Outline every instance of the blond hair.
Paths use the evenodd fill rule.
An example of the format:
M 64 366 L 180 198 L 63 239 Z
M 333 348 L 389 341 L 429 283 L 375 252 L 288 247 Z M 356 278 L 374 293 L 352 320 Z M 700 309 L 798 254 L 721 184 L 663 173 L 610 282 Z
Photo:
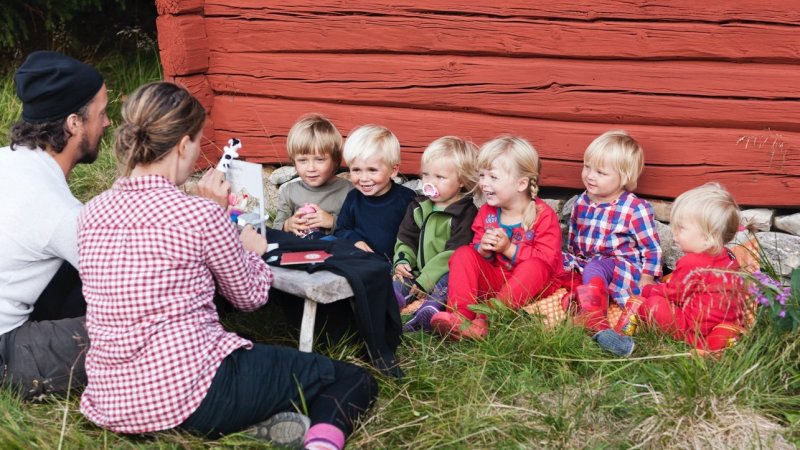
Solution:
M 609 164 L 613 170 L 619 174 L 623 188 L 628 191 L 632 191 L 636 189 L 638 179 L 644 168 L 644 152 L 639 143 L 624 130 L 612 130 L 604 133 L 590 143 L 584 154 L 584 163 L 598 165 Z
M 366 160 L 378 155 L 382 160 L 390 169 L 400 163 L 400 145 L 398 140 L 394 134 L 387 128 L 382 126 L 371 124 L 358 127 L 351 132 L 345 141 L 344 146 L 343 153 L 345 161 L 349 166 L 356 159 Z
M 431 142 L 422 154 L 421 165 L 423 169 L 432 162 L 444 158 L 449 159 L 455 166 L 459 182 L 462 186 L 462 192 L 470 192 L 474 190 L 478 180 L 478 175 L 476 167 L 477 146 L 473 143 L 454 136 L 445 136 Z
M 206 118 L 206 111 L 197 99 L 181 86 L 170 82 L 151 82 L 136 89 L 124 103 L 121 112 L 122 120 L 115 132 L 114 150 L 120 163 L 120 170 L 124 176 L 129 176 L 136 166 L 151 164 L 167 156 L 186 135 L 193 141 L 203 128 Z
M 336 168 L 341 164 L 342 156 L 342 137 L 339 131 L 332 122 L 321 114 L 311 113 L 303 116 L 293 125 L 288 134 L 286 143 L 288 155 L 293 162 L 298 155 L 330 155 Z
M 706 253 L 717 254 L 723 249 L 725 244 L 733 239 L 739 227 L 740 222 L 739 209 L 737 204 L 730 193 L 718 183 L 711 182 L 685 192 L 676 199 L 671 210 L 670 221 L 671 226 L 681 226 L 687 223 L 695 223 L 712 244 Z
M 541 163 L 537 151 L 529 142 L 520 137 L 509 135 L 502 135 L 483 144 L 478 155 L 477 170 L 490 170 L 499 162 L 500 167 L 506 170 L 514 178 L 527 178 L 531 202 L 526 207 L 523 217 L 523 229 L 529 229 L 535 223 L 538 211 L 534 201 L 538 193 Z M 503 156 L 507 159 L 510 164 L 503 164 Z

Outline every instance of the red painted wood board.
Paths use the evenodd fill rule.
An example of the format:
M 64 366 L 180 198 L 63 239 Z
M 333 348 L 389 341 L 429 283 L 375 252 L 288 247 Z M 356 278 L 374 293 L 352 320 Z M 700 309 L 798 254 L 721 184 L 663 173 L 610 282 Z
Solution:
M 213 103 L 215 94 L 211 87 L 205 74 L 196 74 L 198 75 L 182 76 L 165 76 L 164 79 L 184 86 L 197 98 L 206 110 L 207 113 L 210 113 L 213 107 Z
M 402 55 L 300 54 L 231 54 L 212 51 L 208 73 L 212 89 L 219 93 L 368 105 L 380 105 L 458 111 L 570 121 L 763 129 L 768 128 L 800 132 L 800 70 L 793 66 L 778 64 L 740 64 L 725 62 L 563 60 L 559 59 Z
M 204 0 L 155 0 L 156 7 L 158 15 L 170 14 L 174 15 L 192 12 L 201 12 L 205 3 Z
M 659 60 L 664 59 L 759 61 L 764 62 L 795 62 L 800 54 L 800 35 L 798 27 L 757 23 L 739 23 L 721 24 L 643 21 L 555 21 L 544 18 L 511 18 L 452 16 L 436 16 L 419 13 L 415 15 L 394 16 L 307 14 L 272 14 L 267 20 L 207 17 L 205 24 L 209 39 L 209 48 L 224 52 L 299 52 L 448 54 L 477 55 L 550 56 L 578 58 Z
M 209 50 L 205 27 L 205 21 L 201 15 L 159 15 L 156 21 L 161 61 L 165 76 L 187 75 L 206 72 L 208 66 Z
M 492 17 L 528 17 L 590 21 L 604 19 L 649 20 L 719 23 L 742 22 L 759 22 L 797 24 L 800 20 L 800 6 L 796 0 L 734 0 L 699 2 L 695 0 L 673 0 L 662 2 L 615 0 L 597 0 L 590 2 L 583 0 L 512 0 L 496 1 L 474 0 L 428 0 L 421 2 L 414 0 L 395 1 L 389 2 L 377 0 L 294 0 L 290 2 L 280 2 L 273 0 L 205 0 L 205 10 L 207 15 L 240 16 L 259 18 L 271 13 L 292 14 L 344 14 L 361 13 L 402 16 L 422 13 L 444 15 L 480 15 Z
M 576 123 L 505 117 L 489 117 L 477 114 L 331 104 L 250 97 L 221 95 L 216 97 L 213 113 L 216 137 L 220 147 L 229 136 L 239 137 L 246 145 L 243 154 L 248 160 L 260 162 L 286 162 L 285 136 L 294 121 L 302 114 L 315 111 L 328 115 L 345 135 L 355 126 L 371 122 L 388 126 L 398 137 L 403 147 L 401 170 L 405 173 L 418 173 L 419 156 L 429 142 L 448 133 L 471 139 L 479 144 L 501 133 L 519 134 L 529 139 L 539 151 L 543 160 L 543 186 L 581 188 L 580 171 L 583 152 L 588 144 L 602 132 L 616 127 L 610 124 Z M 674 197 L 686 190 L 707 181 L 720 181 L 733 192 L 739 202 L 746 205 L 783 206 L 800 205 L 800 196 L 786 193 L 800 193 L 800 133 L 733 129 L 633 125 L 624 127 L 642 143 L 646 153 L 647 168 L 639 184 L 638 193 L 659 197 Z

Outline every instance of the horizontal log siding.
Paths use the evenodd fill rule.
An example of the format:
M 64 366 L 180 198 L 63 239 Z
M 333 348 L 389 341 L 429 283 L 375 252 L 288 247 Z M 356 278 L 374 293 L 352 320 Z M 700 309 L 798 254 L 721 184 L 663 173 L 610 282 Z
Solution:
M 416 55 L 242 54 L 232 59 L 229 54 L 211 51 L 209 80 L 215 92 L 368 105 L 387 105 L 415 108 L 479 112 L 488 114 L 587 122 L 746 128 L 773 128 L 800 132 L 800 72 L 796 67 L 776 64 L 738 64 L 722 62 L 661 61 L 657 62 L 600 61 Z
M 703 2 L 684 0 L 657 3 L 641 1 L 552 1 L 403 1 L 333 0 L 280 2 L 260 0 L 206 0 L 199 12 L 197 0 L 159 0 L 160 10 L 174 15 L 159 18 L 159 39 L 166 74 L 186 82 L 212 112 L 214 152 L 231 136 L 243 138 L 247 160 L 286 163 L 285 135 L 298 116 L 314 110 L 329 115 L 344 134 L 357 125 L 370 122 L 385 124 L 397 134 L 403 147 L 402 172 L 417 173 L 420 154 L 430 141 L 448 133 L 463 136 L 480 143 L 501 133 L 519 133 L 533 142 L 544 160 L 542 185 L 581 188 L 580 171 L 583 150 L 594 137 L 611 128 L 628 129 L 645 147 L 647 165 L 636 192 L 649 196 L 672 197 L 703 182 L 717 180 L 728 186 L 742 205 L 800 206 L 800 4 L 796 0 Z M 207 51 L 194 41 L 202 33 Z
M 285 146 L 286 133 L 296 118 L 309 111 L 318 111 L 330 117 L 345 134 L 355 126 L 368 122 L 383 124 L 395 132 L 403 147 L 401 172 L 417 174 L 420 155 L 429 142 L 441 136 L 454 133 L 481 143 L 503 132 L 519 134 L 530 140 L 538 150 L 544 162 L 542 185 L 581 188 L 580 171 L 583 151 L 595 136 L 613 127 L 609 124 L 564 122 L 505 117 L 495 117 L 488 121 L 485 115 L 456 112 L 418 110 L 373 106 L 362 106 L 225 95 L 216 96 L 212 116 L 220 146 L 230 135 L 242 139 L 248 159 L 266 162 L 287 162 Z M 800 133 L 730 129 L 674 127 L 632 125 L 626 127 L 645 147 L 647 167 L 636 192 L 653 196 L 674 197 L 689 188 L 707 181 L 720 181 L 732 189 L 742 204 L 779 205 L 798 198 L 786 199 L 786 190 L 800 192 L 800 152 L 786 150 L 800 147 Z

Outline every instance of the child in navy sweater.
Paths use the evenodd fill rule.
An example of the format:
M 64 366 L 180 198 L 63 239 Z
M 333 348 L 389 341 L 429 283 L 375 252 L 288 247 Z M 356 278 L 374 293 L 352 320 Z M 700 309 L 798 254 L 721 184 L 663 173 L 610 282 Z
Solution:
M 343 151 L 345 160 L 350 170 L 350 177 L 355 189 L 349 192 L 340 211 L 334 234 L 337 238 L 348 240 L 364 251 L 373 252 L 386 257 L 388 261 L 392 261 L 399 226 L 402 221 L 408 206 L 415 195 L 414 191 L 393 182 L 391 178 L 398 174 L 400 159 L 400 144 L 394 134 L 385 127 L 374 125 L 364 125 L 351 132 L 345 142 Z

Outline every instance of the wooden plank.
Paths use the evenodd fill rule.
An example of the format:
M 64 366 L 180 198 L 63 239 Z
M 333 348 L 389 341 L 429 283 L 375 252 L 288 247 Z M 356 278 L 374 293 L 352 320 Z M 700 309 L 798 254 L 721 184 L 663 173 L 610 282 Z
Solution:
M 419 13 L 415 16 L 329 15 L 273 15 L 266 20 L 207 17 L 206 24 L 210 47 L 222 52 L 305 52 L 449 54 L 537 56 L 655 60 L 668 59 L 697 59 L 772 62 L 796 62 L 800 53 L 800 34 L 797 27 L 752 23 L 711 24 L 675 22 L 553 21 L 545 19 L 515 19 L 458 16 L 434 16 Z
M 202 74 L 196 74 L 198 75 L 182 76 L 166 76 L 165 80 L 174 82 L 183 86 L 198 99 L 205 109 L 207 113 L 210 113 L 213 107 L 214 93 L 209 83 L 206 75 Z
M 561 122 L 463 113 L 359 106 L 223 95 L 216 97 L 213 116 L 219 146 L 230 136 L 235 135 L 247 143 L 244 155 L 248 160 L 262 162 L 286 162 L 285 135 L 297 117 L 315 110 L 329 116 L 344 134 L 358 125 L 370 122 L 382 124 L 390 128 L 399 138 L 404 152 L 401 168 L 404 173 L 418 173 L 419 156 L 429 142 L 448 133 L 470 138 L 479 144 L 501 133 L 512 133 L 525 136 L 537 147 L 543 159 L 543 186 L 581 188 L 580 172 L 583 150 L 595 137 L 614 126 L 609 124 Z M 673 198 L 685 190 L 707 181 L 716 180 L 725 184 L 744 205 L 785 206 L 799 205 L 800 197 L 786 192 L 800 192 L 800 133 L 773 131 L 632 125 L 624 127 L 639 139 L 646 151 L 647 168 L 637 191 L 644 195 Z
M 772 128 L 800 132 L 800 100 L 797 88 L 800 83 L 800 72 L 795 67 L 779 64 L 738 64 L 723 62 L 649 61 L 600 61 L 447 56 L 320 54 L 231 54 L 212 51 L 208 70 L 210 85 L 215 92 L 368 105 L 381 105 L 443 110 L 452 110 L 568 121 L 743 128 Z
M 208 69 L 209 50 L 203 17 L 198 15 L 159 15 L 156 20 L 161 60 L 164 71 L 164 76 L 172 76 L 187 75 L 204 72 Z
M 388 2 L 384 0 L 294 0 L 290 2 L 278 2 L 274 0 L 206 0 L 206 14 L 225 16 L 246 16 L 250 18 L 263 18 L 275 13 L 290 14 L 342 14 L 411 15 L 420 13 L 446 15 L 479 15 L 495 17 L 533 17 L 590 21 L 604 19 L 687 21 L 726 23 L 734 21 L 743 22 L 762 22 L 795 24 L 800 22 L 800 6 L 796 0 L 773 0 L 766 2 L 759 0 L 734 0 L 703 2 L 692 0 L 671 0 L 667 2 L 647 2 L 623 0 L 598 0 L 590 2 L 583 0 L 507 0 L 500 2 L 488 2 L 484 0 L 428 0 L 422 3 L 414 0 Z
M 155 2 L 158 15 L 170 14 L 175 15 L 189 13 L 201 13 L 204 5 L 204 0 L 156 0 Z

